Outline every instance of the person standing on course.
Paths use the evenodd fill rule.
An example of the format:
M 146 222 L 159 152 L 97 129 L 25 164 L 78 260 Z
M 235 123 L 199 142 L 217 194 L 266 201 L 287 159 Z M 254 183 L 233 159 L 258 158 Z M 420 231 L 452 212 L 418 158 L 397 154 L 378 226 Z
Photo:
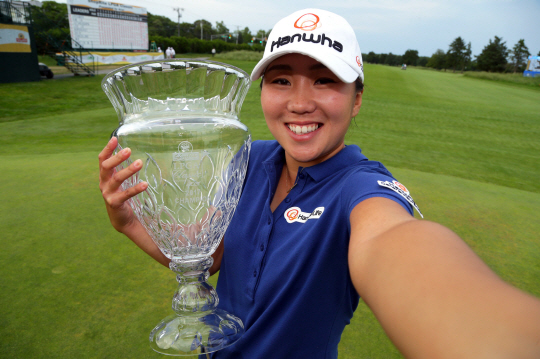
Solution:
M 252 146 L 243 192 L 231 223 L 214 257 L 211 273 L 220 272 L 217 288 L 220 307 L 240 317 L 245 325 L 245 334 L 236 344 L 212 354 L 212 358 L 337 358 L 338 343 L 362 296 L 398 349 L 409 358 L 540 358 L 540 301 L 502 281 L 482 262 L 456 234 L 439 224 L 413 218 L 413 209 L 420 211 L 406 187 L 397 181 L 381 163 L 368 160 L 357 145 L 345 145 L 344 138 L 352 118 L 358 114 L 362 103 L 364 76 L 362 57 L 354 30 L 342 16 L 320 9 L 306 9 L 294 13 L 279 21 L 272 30 L 262 59 L 252 71 L 252 81 L 261 78 L 261 104 L 267 125 L 276 141 L 255 141 Z M 125 149 L 113 156 L 118 141 L 113 137 L 100 154 L 100 187 L 112 225 L 163 265 L 170 261 L 162 254 L 133 214 L 126 200 L 148 188 L 144 181 L 124 192 L 120 184 L 143 167 L 140 159 L 115 174 L 115 167 L 130 156 L 130 149 Z

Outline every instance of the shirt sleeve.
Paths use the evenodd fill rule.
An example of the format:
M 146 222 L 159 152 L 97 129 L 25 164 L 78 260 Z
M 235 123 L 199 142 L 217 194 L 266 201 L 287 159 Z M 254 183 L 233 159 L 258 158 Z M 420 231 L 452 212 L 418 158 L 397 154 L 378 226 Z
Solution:
M 412 215 L 414 215 L 413 206 L 419 210 L 406 187 L 395 179 L 388 170 L 378 162 L 371 162 L 371 164 L 367 164 L 365 168 L 361 168 L 350 174 L 342 190 L 342 198 L 347 207 L 346 209 L 348 218 L 350 218 L 350 214 L 357 204 L 369 198 L 376 197 L 380 197 L 387 198 L 396 202 L 399 204 Z

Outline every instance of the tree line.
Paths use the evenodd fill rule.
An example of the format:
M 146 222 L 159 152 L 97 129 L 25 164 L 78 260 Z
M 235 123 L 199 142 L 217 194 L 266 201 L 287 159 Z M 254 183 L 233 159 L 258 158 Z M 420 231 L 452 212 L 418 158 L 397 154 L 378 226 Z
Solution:
M 171 37 L 175 36 L 190 39 L 212 40 L 217 39 L 230 43 L 239 44 L 262 44 L 270 32 L 270 30 L 261 29 L 254 33 L 247 27 L 241 30 L 238 27 L 236 30 L 230 29 L 225 25 L 223 21 L 219 22 L 214 26 L 209 22 L 205 20 L 198 20 L 193 23 L 183 22 L 179 23 L 173 21 L 166 16 L 156 15 L 148 13 L 148 26 L 149 36 Z
M 523 39 L 519 40 L 512 48 L 508 48 L 501 37 L 495 36 L 484 48 L 480 54 L 473 57 L 471 50 L 471 42 L 467 43 L 462 37 L 458 37 L 450 43 L 447 52 L 439 48 L 431 57 L 419 56 L 417 50 L 408 49 L 403 55 L 373 53 L 363 54 L 364 61 L 368 63 L 395 66 L 404 64 L 409 65 L 456 71 L 475 70 L 494 72 L 523 72 L 526 66 L 527 59 L 531 54 Z M 148 13 L 148 20 L 149 42 L 153 41 L 161 48 L 173 47 L 177 53 L 210 53 L 214 47 L 217 52 L 239 50 L 248 50 L 263 51 L 270 30 L 261 29 L 254 33 L 247 27 L 233 31 L 226 26 L 223 21 L 213 24 L 203 19 L 191 23 L 185 22 L 175 22 L 167 17 Z M 66 4 L 61 4 L 54 1 L 43 1 L 41 7 L 32 6 L 32 17 L 36 28 L 57 38 L 64 37 L 63 40 L 69 40 L 69 24 Z M 40 36 L 35 36 L 39 53 L 45 53 L 46 39 Z
M 490 39 L 488 44 L 484 47 L 480 54 L 473 59 L 471 55 L 471 43 L 465 44 L 465 40 L 459 36 L 449 45 L 449 49 L 445 52 L 439 48 L 430 58 L 426 66 L 441 70 L 452 69 L 455 73 L 456 69 L 462 72 L 466 70 L 475 70 L 491 72 L 524 72 L 528 58 L 531 54 L 523 39 L 520 39 L 512 48 L 508 48 L 501 37 L 495 36 L 494 39 Z
M 428 67 L 440 70 L 449 70 L 455 71 L 475 70 L 493 72 L 524 72 L 528 58 L 531 54 L 523 39 L 520 39 L 510 50 L 502 39 L 496 35 L 484 48 L 481 53 L 473 58 L 471 48 L 471 42 L 466 44 L 465 40 L 461 37 L 456 38 L 449 46 L 447 51 L 439 49 L 429 57 L 419 56 L 417 50 L 407 50 L 403 55 L 387 54 L 377 54 L 371 51 L 367 54 L 363 54 L 364 61 L 368 63 L 395 66 L 403 64 L 417 66 Z
M 209 22 L 205 20 L 198 20 L 193 23 L 183 22 L 179 23 L 173 21 L 167 17 L 148 13 L 148 22 L 149 40 L 155 42 L 162 50 L 172 46 L 177 53 L 210 53 L 213 48 L 218 52 L 238 50 L 246 50 L 263 51 L 266 39 L 270 31 L 266 31 L 262 29 L 253 34 L 247 26 L 242 30 L 232 31 L 225 25 L 223 21 L 219 22 L 214 26 Z
M 403 55 L 398 55 L 390 53 L 386 54 L 385 53 L 377 54 L 373 52 L 369 52 L 368 54 L 362 54 L 363 60 L 368 63 L 375 64 L 382 64 L 386 65 L 395 66 L 406 64 L 408 66 L 412 65 L 415 66 L 426 66 L 426 65 L 430 57 L 419 56 L 417 50 L 412 50 L 408 49 Z

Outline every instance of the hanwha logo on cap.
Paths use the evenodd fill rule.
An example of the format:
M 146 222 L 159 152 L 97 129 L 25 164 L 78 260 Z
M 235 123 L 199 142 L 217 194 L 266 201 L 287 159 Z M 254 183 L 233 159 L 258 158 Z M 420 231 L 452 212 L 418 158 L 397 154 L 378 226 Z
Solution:
M 356 61 L 359 67 L 363 66 L 362 65 L 361 61 L 358 55 L 356 58 Z
M 316 15 L 312 13 L 307 13 L 298 18 L 294 24 L 294 27 L 305 31 L 312 31 L 320 27 L 319 20 L 319 16 Z

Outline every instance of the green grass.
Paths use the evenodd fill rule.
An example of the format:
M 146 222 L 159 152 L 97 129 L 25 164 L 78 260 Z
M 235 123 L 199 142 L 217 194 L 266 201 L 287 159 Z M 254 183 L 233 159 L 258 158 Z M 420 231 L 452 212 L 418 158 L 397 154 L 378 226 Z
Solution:
M 0 106 L 1 110 L 0 123 L 4 122 L 21 121 L 29 123 L 29 119 L 43 118 L 50 115 L 71 114 L 98 108 L 112 108 L 100 86 L 103 76 L 86 77 L 82 78 L 73 77 L 28 83 L 0 84 Z M 4 130 L 4 135 L 9 136 L 9 132 Z
M 233 60 L 256 61 L 260 61 L 263 55 L 263 52 L 259 52 L 243 50 L 237 50 L 239 51 L 234 51 L 222 53 L 219 54 L 219 58 L 223 59 L 224 60 Z
M 540 77 L 524 77 L 522 72 L 514 73 L 501 73 L 481 72 L 477 72 L 469 71 L 464 73 L 464 76 L 473 78 L 510 83 L 524 85 L 537 88 L 540 87 Z
M 38 62 L 44 63 L 45 64 L 50 67 L 53 66 L 57 66 L 57 63 L 52 57 L 43 55 L 38 55 Z
M 538 123 L 540 111 L 540 89 L 532 89 L 499 82 L 480 81 L 455 74 L 414 69 L 402 71 L 398 68 L 373 65 L 366 68 L 366 87 L 361 111 L 348 136 L 349 141 L 361 144 L 366 153 L 388 165 L 413 169 L 425 172 L 444 174 L 536 192 L 540 192 L 540 184 L 535 178 L 540 158 L 540 127 Z
M 59 79 L 30 83 L 0 85 L 0 168 L 3 178 L 0 188 L 0 225 L 2 250 L 0 254 L 0 358 L 161 358 L 148 348 L 147 337 L 153 326 L 170 312 L 170 299 L 176 285 L 173 274 L 142 253 L 127 239 L 113 230 L 108 222 L 98 187 L 97 155 L 117 125 L 116 113 L 99 87 L 102 76 Z M 386 66 L 366 65 L 366 85 L 363 106 L 347 136 L 347 143 L 358 143 L 371 159 L 383 161 L 410 190 L 427 219 L 442 223 L 456 232 L 505 280 L 540 297 L 540 222 L 537 214 L 540 207 L 540 186 L 535 181 L 540 175 L 539 131 L 540 91 L 534 88 L 495 81 L 483 81 L 456 74 L 412 69 L 405 71 Z M 401 358 L 367 307 L 361 303 L 340 344 L 340 358 Z M 242 119 L 250 128 L 255 139 L 270 139 L 260 107 L 258 83 L 254 83 L 242 109 Z M 256 63 L 252 61 L 229 61 L 249 72 Z

